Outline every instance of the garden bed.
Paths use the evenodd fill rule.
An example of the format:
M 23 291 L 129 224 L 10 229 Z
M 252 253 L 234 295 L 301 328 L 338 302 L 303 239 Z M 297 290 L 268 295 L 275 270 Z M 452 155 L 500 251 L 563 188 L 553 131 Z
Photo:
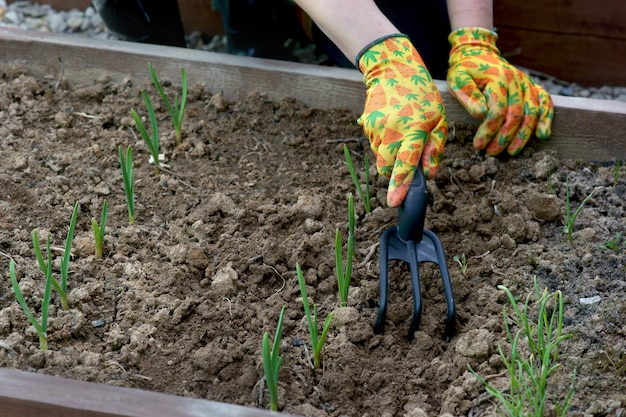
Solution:
M 40 76 L 21 63 L 3 64 L 0 88 L 1 210 L 0 363 L 2 367 L 266 409 L 268 401 L 262 390 L 261 340 L 264 331 L 274 333 L 281 306 L 286 306 L 282 348 L 285 358 L 280 377 L 280 408 L 291 414 L 317 416 L 469 415 L 493 413 L 493 404 L 483 396 L 482 386 L 468 371 L 468 364 L 500 386 L 506 386 L 497 343 L 506 343 L 501 311 L 507 299 L 496 287 L 504 284 L 520 297 L 532 292 L 533 277 L 550 291 L 561 290 L 565 297 L 565 331 L 574 334 L 561 348 L 562 368 L 551 381 L 560 396 L 566 392 L 574 369 L 578 374 L 571 415 L 622 415 L 626 404 L 623 383 L 626 370 L 626 274 L 624 254 L 626 175 L 614 166 L 561 158 L 555 151 L 535 149 L 534 141 L 518 158 L 493 158 L 472 150 L 472 126 L 455 121 L 439 177 L 428 183 L 430 199 L 425 225 L 440 236 L 446 252 L 457 306 L 456 336 L 448 343 L 441 339 L 446 308 L 437 268 L 425 263 L 421 269 L 424 310 L 421 327 L 411 343 L 406 338 L 412 310 L 411 285 L 407 269 L 393 265 L 386 332 L 376 336 L 372 328 L 378 309 L 378 239 L 385 228 L 395 225 L 398 211 L 385 207 L 386 180 L 371 172 L 372 213 L 366 214 L 357 197 L 356 258 L 348 308 L 338 309 L 334 240 L 336 227 L 347 235 L 347 193 L 355 191 L 342 152 L 346 143 L 360 172 L 368 145 L 355 121 L 359 114 L 352 109 L 321 109 L 293 98 L 276 99 L 270 91 L 249 92 L 236 100 L 225 96 L 203 79 L 191 77 L 182 144 L 176 146 L 167 112 L 148 81 L 122 80 L 104 73 L 86 80 Z M 43 239 L 50 234 L 53 247 L 62 249 L 74 203 L 80 207 L 70 266 L 70 311 L 62 311 L 54 294 L 47 351 L 39 351 L 37 337 L 15 299 L 8 277 L 9 257 L 16 261 L 19 283 L 31 307 L 40 304 L 44 279 L 33 253 L 31 233 L 35 228 Z M 323 370 L 312 371 L 307 356 L 308 334 L 295 273 L 296 262 L 302 266 L 310 295 L 322 317 L 336 312 L 324 351 Z M 161 144 L 169 168 L 157 176 L 130 116 L 131 107 L 145 115 L 140 89 L 152 96 L 162 131 Z M 136 225 L 129 225 L 117 149 L 131 145 L 135 151 Z M 562 232 L 567 180 L 573 207 L 594 191 L 576 221 L 573 249 Z M 104 199 L 109 206 L 104 259 L 96 260 L 90 218 L 99 219 Z M 170 96 L 179 91 L 178 79 L 170 77 L 165 89 Z M 452 256 L 467 256 L 467 270 L 463 275 Z M 588 305 L 579 300 L 597 296 L 601 300 Z M 55 272 L 61 252 L 54 248 Z M 606 243 L 618 238 L 615 250 Z

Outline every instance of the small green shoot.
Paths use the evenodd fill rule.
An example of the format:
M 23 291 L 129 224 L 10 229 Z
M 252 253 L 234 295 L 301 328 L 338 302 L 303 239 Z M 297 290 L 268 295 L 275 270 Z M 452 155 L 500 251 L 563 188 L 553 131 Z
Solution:
M 358 192 L 364 205 L 366 213 L 370 213 L 371 211 L 370 199 L 369 180 L 369 161 L 366 153 L 364 157 L 365 165 L 365 188 L 364 190 L 360 182 L 352 161 L 348 147 L 344 143 L 344 153 L 345 157 L 349 170 L 351 176 Z
M 535 276 L 534 281 L 537 312 L 531 312 L 531 303 L 532 293 L 528 295 L 522 309 L 518 307 L 516 299 L 508 288 L 499 284 L 498 289 L 504 291 L 515 314 L 511 319 L 505 305 L 503 313 L 506 334 L 511 347 L 510 355 L 505 354 L 501 345 L 497 346 L 510 380 L 510 387 L 502 392 L 478 375 L 470 366 L 470 371 L 485 387 L 487 392 L 496 398 L 508 416 L 544 416 L 548 405 L 552 402 L 557 416 L 565 416 L 574 396 L 575 370 L 569 389 L 562 402 L 555 400 L 550 389 L 549 378 L 560 366 L 558 362 L 559 354 L 559 345 L 572 335 L 563 333 L 563 297 L 560 291 L 549 294 L 547 290 L 540 291 Z M 526 354 L 522 354 L 521 345 L 527 344 L 530 351 Z M 512 334 L 510 318 L 519 329 Z M 530 319 L 537 316 L 536 322 Z M 525 343 L 520 339 L 525 338 Z
M 456 255 L 452 258 L 459 266 L 461 270 L 462 275 L 465 275 L 467 268 L 467 261 L 465 253 L 462 253 L 460 257 Z
M 336 261 L 336 269 L 340 300 L 340 306 L 347 306 L 348 292 L 350 284 L 352 272 L 352 263 L 355 247 L 355 234 L 354 230 L 355 226 L 355 219 L 353 195 L 351 192 L 348 197 L 348 209 L 349 231 L 347 246 L 347 250 L 346 263 L 344 268 L 342 249 L 342 242 L 340 230 L 336 228 L 336 239 L 335 243 Z
M 150 62 L 148 65 L 151 78 L 170 114 L 174 125 L 175 131 L 176 143 L 180 145 L 182 138 L 181 130 L 185 107 L 188 87 L 186 73 L 184 68 L 181 68 L 181 87 L 182 89 L 180 99 L 180 103 L 178 96 L 175 97 L 173 103 L 169 100 L 164 91 L 161 84 L 158 79 L 155 70 Z
M 307 320 L 313 353 L 313 357 L 314 369 L 319 369 L 321 366 L 321 354 L 323 345 L 327 337 L 333 315 L 332 313 L 328 314 L 323 324 L 321 336 L 318 336 L 317 307 L 315 304 L 313 308 L 313 317 L 311 315 L 306 288 L 306 283 L 299 264 L 296 264 L 297 275 L 303 301 L 303 306 Z
M 71 250 L 77 218 L 79 205 L 76 201 L 73 211 L 66 238 L 64 251 L 60 266 L 61 272 L 61 291 L 59 291 L 62 307 L 65 311 L 69 309 L 67 301 L 67 283 L 69 268 L 69 264 L 71 256 Z
M 49 261 L 46 265 L 40 246 L 38 234 L 36 229 L 32 231 L 33 237 L 33 244 L 35 255 L 41 270 L 47 277 L 50 273 L 51 284 L 59 294 L 61 306 L 63 310 L 69 310 L 69 307 L 67 299 L 67 282 L 69 267 L 69 263 L 71 256 L 71 248 L 78 211 L 78 201 L 74 207 L 67 235 L 63 256 L 60 263 L 61 283 L 58 282 L 52 275 L 52 266 Z
M 600 246 L 601 248 L 606 250 L 610 250 L 616 253 L 617 255 L 621 251 L 622 243 L 622 237 L 621 232 L 618 232 L 615 236 L 614 238 L 610 239 Z
M 97 220 L 92 217 L 91 222 L 94 236 L 95 244 L 95 257 L 98 259 L 102 259 L 105 230 L 106 222 L 107 218 L 108 208 L 106 199 L 105 198 L 103 205 L 100 224 L 98 224 Z
M 46 277 L 44 294 L 41 307 L 41 323 L 36 319 L 27 304 L 18 284 L 15 267 L 15 263 L 12 258 L 10 261 L 10 278 L 13 290 L 19 304 L 38 334 L 40 349 L 44 351 L 48 349 L 47 331 L 49 304 L 50 306 L 51 290 L 53 280 L 51 266 L 50 268 L 46 267 Z M 47 244 L 47 265 L 52 265 L 50 250 L 50 238 L 48 235 Z
M 148 133 L 146 128 L 137 112 L 133 109 L 131 109 L 131 114 L 135 122 L 137 128 L 150 153 L 155 165 L 156 174 L 160 175 L 159 144 L 159 135 L 155 112 L 151 102 L 145 91 L 142 91 L 143 100 L 146 106 L 150 120 L 152 137 Z
M 621 172 L 622 161 L 621 160 L 617 160 L 615 163 L 614 167 L 613 178 L 613 184 L 615 187 L 618 183 Z
M 547 177 L 548 185 L 548 194 L 555 194 L 553 184 L 552 178 L 553 180 L 552 171 L 550 170 L 548 170 L 548 179 Z
M 574 224 L 578 216 L 582 210 L 584 205 L 591 199 L 595 191 L 595 189 L 585 198 L 576 210 L 572 214 L 571 210 L 570 193 L 568 180 L 566 180 L 566 219 L 564 220 L 563 231 L 567 236 L 569 244 L 572 249 L 574 248 L 572 233 Z
M 270 345 L 270 338 L 268 332 L 264 332 L 262 343 L 262 355 L 265 378 L 270 396 L 270 409 L 273 411 L 278 411 L 278 382 L 280 369 L 283 361 L 283 355 L 279 354 L 281 338 L 282 338 L 282 329 L 285 307 L 282 307 L 279 318 L 275 337 L 272 343 Z
M 120 162 L 127 205 L 129 218 L 129 222 L 131 225 L 135 223 L 135 200 L 134 189 L 135 185 L 134 181 L 133 166 L 132 147 L 129 145 L 125 154 L 124 153 L 121 146 L 118 149 Z

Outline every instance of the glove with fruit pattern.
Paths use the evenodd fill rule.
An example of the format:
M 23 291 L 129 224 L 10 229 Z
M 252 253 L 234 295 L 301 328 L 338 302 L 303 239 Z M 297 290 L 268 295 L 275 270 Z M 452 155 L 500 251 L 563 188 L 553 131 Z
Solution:
M 367 46 L 357 57 L 357 64 L 364 77 L 364 81 L 367 87 L 365 107 L 363 113 L 358 120 L 370 142 L 371 147 L 376 157 L 376 164 L 379 174 L 390 178 L 386 203 L 391 207 L 398 207 L 406 196 L 417 167 L 421 163 L 426 178 L 433 179 L 442 160 L 448 127 L 447 120 L 441 96 L 419 54 L 406 35 L 396 34 L 379 39 Z
M 550 96 L 543 88 L 532 81 L 530 77 L 501 57 L 496 44 L 497 36 L 495 32 L 481 28 L 461 28 L 449 34 L 449 41 L 452 47 L 449 58 L 449 67 L 447 78 L 449 90 L 472 116 L 483 120 L 476 133 L 473 144 L 476 149 L 484 150 L 491 155 L 497 155 L 506 149 L 510 155 L 517 155 L 526 144 L 533 133 L 540 139 L 547 139 L 551 134 L 551 126 L 553 114 L 553 105 Z

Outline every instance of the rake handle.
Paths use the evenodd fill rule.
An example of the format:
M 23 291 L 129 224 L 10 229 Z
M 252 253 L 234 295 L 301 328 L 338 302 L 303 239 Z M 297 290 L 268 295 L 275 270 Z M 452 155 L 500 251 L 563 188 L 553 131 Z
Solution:
M 398 226 L 397 231 L 399 237 L 402 241 L 406 242 L 410 240 L 417 242 L 422 241 L 428 197 L 425 177 L 420 163 L 416 169 L 416 172 L 409 189 L 407 195 L 399 208 Z

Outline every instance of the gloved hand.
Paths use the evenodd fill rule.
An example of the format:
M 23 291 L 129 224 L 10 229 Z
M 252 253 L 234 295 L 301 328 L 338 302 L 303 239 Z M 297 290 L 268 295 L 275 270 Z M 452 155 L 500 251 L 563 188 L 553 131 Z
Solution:
M 528 141 L 533 131 L 538 139 L 547 139 L 551 134 L 551 126 L 553 114 L 553 105 L 550 96 L 543 88 L 532 81 L 530 77 L 501 57 L 496 45 L 497 33 L 481 28 L 461 28 L 449 34 L 449 41 L 452 46 L 449 59 L 449 67 L 447 78 L 449 90 L 472 116 L 484 120 L 478 129 L 473 142 L 474 147 L 491 155 L 497 155 L 505 149 L 511 155 L 517 155 Z
M 357 58 L 358 67 L 364 75 L 364 79 L 367 89 L 364 112 L 358 120 L 370 142 L 371 147 L 376 157 L 376 164 L 379 174 L 390 177 L 387 199 L 387 204 L 391 207 L 398 207 L 406 196 L 417 167 L 421 161 L 426 178 L 433 179 L 442 159 L 448 126 L 441 96 L 419 54 L 405 35 L 398 34 L 383 38 L 369 45 Z

